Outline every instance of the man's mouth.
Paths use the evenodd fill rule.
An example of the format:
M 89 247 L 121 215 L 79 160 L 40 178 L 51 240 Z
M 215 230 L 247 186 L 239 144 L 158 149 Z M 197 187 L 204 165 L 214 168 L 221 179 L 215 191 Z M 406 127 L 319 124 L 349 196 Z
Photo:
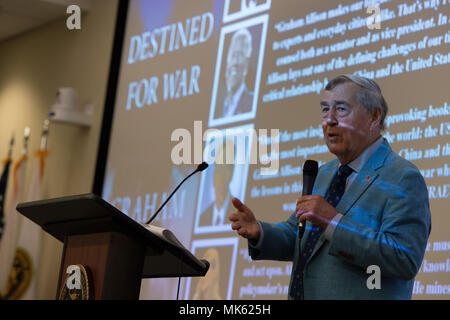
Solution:
M 340 136 L 336 133 L 328 133 L 327 136 L 328 141 L 332 142 L 336 142 L 339 137 Z
M 335 133 L 329 133 L 326 135 L 330 138 L 336 137 L 339 135 Z

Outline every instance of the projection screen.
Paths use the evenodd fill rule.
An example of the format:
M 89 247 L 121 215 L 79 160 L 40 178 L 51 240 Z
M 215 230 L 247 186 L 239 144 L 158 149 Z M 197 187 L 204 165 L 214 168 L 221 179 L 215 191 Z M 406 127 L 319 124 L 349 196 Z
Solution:
M 302 167 L 306 159 L 315 159 L 321 165 L 334 158 L 323 141 L 319 104 L 327 81 L 340 74 L 355 74 L 374 79 L 380 86 L 389 106 L 384 135 L 395 152 L 413 163 L 421 170 L 428 187 L 432 217 L 432 230 L 423 263 L 415 280 L 413 299 L 448 299 L 450 295 L 450 254 L 449 177 L 450 133 L 449 80 L 450 4 L 448 0 L 385 1 L 203 0 L 130 0 L 128 10 L 102 196 L 109 202 L 139 223 L 147 221 L 180 181 L 205 160 L 210 164 L 209 169 L 192 177 L 177 192 L 153 223 L 171 230 L 185 247 L 196 256 L 211 261 L 211 268 L 206 277 L 181 279 L 180 299 L 286 299 L 292 262 L 254 261 L 248 256 L 247 241 L 232 231 L 227 216 L 234 211 L 229 198 L 236 197 L 252 209 L 258 219 L 269 222 L 282 222 L 294 212 L 296 202 L 302 191 Z M 176 299 L 178 279 L 143 279 L 140 299 Z M 232 160 L 220 165 L 219 155 Z M 227 143 L 233 147 L 234 153 L 222 148 Z

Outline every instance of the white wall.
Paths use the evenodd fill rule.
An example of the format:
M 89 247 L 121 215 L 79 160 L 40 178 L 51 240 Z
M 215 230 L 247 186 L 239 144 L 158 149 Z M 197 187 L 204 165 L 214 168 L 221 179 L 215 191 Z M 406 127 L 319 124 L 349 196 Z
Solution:
M 84 105 L 89 102 L 94 104 L 93 125 L 89 130 L 63 124 L 51 123 L 48 147 L 50 153 L 46 166 L 43 197 L 48 198 L 91 192 L 94 177 L 99 137 L 104 106 L 118 2 L 109 0 L 94 0 L 88 13 L 82 13 L 81 30 L 69 31 L 64 18 L 19 36 L 0 42 L 0 160 L 6 157 L 11 134 L 15 131 L 16 141 L 13 153 L 13 160 L 17 160 L 22 149 L 23 131 L 26 125 L 31 128 L 31 139 L 29 145 L 29 154 L 39 148 L 41 128 L 55 99 L 56 90 L 60 87 L 69 86 L 75 88 L 79 95 L 79 105 Z M 62 244 L 47 234 L 43 233 L 43 242 L 38 270 L 37 290 L 39 299 L 55 299 L 56 289 L 62 250 Z M 6 201 L 6 206 L 11 193 L 12 181 L 10 178 Z M 27 184 L 30 179 L 31 165 L 27 171 Z

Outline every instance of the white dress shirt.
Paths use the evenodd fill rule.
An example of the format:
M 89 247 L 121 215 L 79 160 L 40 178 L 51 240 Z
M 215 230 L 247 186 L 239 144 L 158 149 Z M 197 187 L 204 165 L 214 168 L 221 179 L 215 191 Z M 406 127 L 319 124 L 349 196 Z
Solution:
M 223 113 L 222 117 L 227 118 L 225 117 L 230 117 L 234 115 L 239 104 L 242 95 L 245 89 L 245 84 L 244 81 L 229 101 L 228 100 L 230 99 L 225 99 L 223 107 Z

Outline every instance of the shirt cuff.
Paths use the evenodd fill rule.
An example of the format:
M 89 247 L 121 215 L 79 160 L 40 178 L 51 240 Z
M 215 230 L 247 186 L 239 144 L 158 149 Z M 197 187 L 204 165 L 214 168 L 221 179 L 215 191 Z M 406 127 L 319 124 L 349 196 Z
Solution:
M 255 241 L 248 240 L 249 246 L 254 249 L 260 250 L 261 248 L 262 243 L 264 235 L 263 229 L 261 224 L 260 221 L 257 221 L 259 225 L 260 229 L 260 236 L 257 242 L 255 244 Z
M 323 236 L 324 236 L 326 240 L 331 241 L 333 235 L 337 225 L 343 216 L 341 213 L 338 213 L 330 222 L 329 224 L 324 231 Z

